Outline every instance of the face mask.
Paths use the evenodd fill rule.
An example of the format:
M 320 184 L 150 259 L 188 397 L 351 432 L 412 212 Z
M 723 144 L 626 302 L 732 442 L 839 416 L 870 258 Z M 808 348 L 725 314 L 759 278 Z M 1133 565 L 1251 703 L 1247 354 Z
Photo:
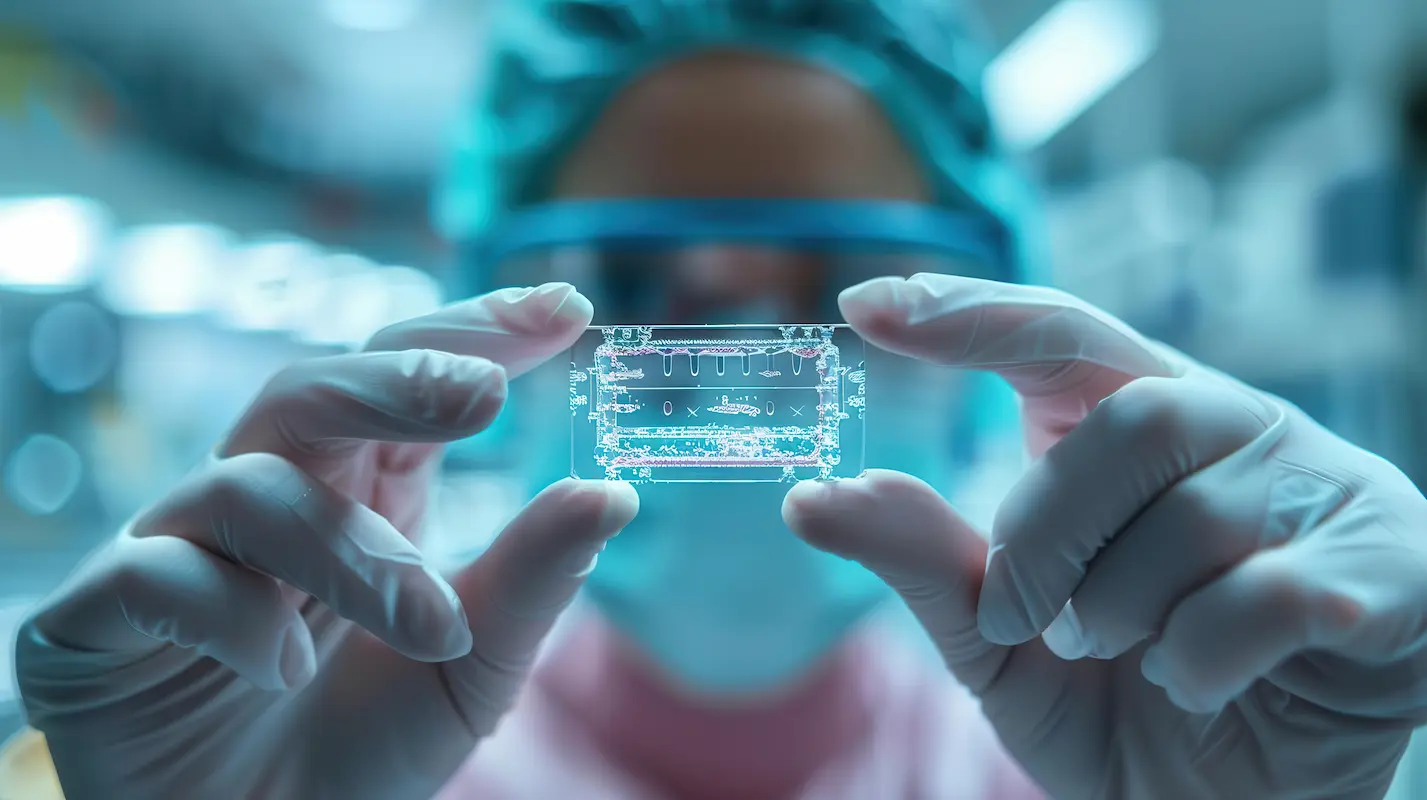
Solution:
M 728 694 L 759 692 L 774 689 L 803 675 L 888 593 L 884 584 L 860 566 L 812 549 L 787 530 L 781 521 L 781 504 L 788 487 L 780 484 L 656 484 L 640 486 L 641 512 L 634 522 L 608 545 L 587 585 L 588 597 L 677 683 L 698 692 Z

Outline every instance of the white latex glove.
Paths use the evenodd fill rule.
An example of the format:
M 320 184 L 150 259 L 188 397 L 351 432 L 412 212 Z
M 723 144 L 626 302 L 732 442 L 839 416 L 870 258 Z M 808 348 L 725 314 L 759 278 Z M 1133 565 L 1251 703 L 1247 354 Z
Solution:
M 1058 291 L 940 275 L 874 280 L 845 291 L 840 304 L 850 324 L 877 347 L 943 365 L 996 371 L 1019 391 L 1033 463 L 1002 505 L 986 538 L 922 482 L 895 472 L 874 472 L 856 480 L 796 485 L 783 508 L 788 525 L 816 546 L 866 564 L 900 593 L 934 640 L 954 674 L 981 697 L 984 711 L 1013 755 L 1055 798 L 1378 798 L 1387 791 L 1395 766 L 1427 704 L 1427 503 L 1407 478 L 1387 462 L 1342 441 L 1291 406 L 1146 340 L 1110 316 Z
M 592 306 L 566 283 L 533 289 L 504 290 L 383 330 L 364 352 L 299 362 L 281 373 L 259 394 L 212 461 L 135 520 L 77 571 L 22 627 L 17 644 L 18 679 L 31 724 L 45 734 L 68 800 L 92 798 L 430 798 L 510 706 L 545 632 L 576 591 L 605 541 L 635 516 L 638 499 L 628 484 L 564 481 L 541 493 L 514 519 L 483 556 L 448 583 L 427 566 L 409 537 L 421 524 L 441 443 L 474 434 L 488 426 L 506 398 L 506 381 L 569 347 L 591 320 Z

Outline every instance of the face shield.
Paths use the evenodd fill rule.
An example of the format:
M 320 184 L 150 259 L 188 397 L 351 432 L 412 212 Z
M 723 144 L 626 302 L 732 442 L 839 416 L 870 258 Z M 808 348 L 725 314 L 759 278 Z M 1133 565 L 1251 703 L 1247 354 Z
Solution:
M 839 315 L 835 300 L 841 290 L 873 277 L 943 271 L 1008 281 L 1014 274 L 1007 234 L 996 220 L 981 214 L 961 214 L 917 203 L 880 201 L 694 200 L 602 200 L 547 203 L 515 214 L 469 251 L 471 289 L 482 291 L 514 285 L 537 285 L 543 281 L 565 281 L 575 285 L 595 303 L 595 325 L 654 324 L 734 324 L 747 319 L 757 300 L 792 319 L 758 318 L 757 323 L 809 321 L 805 314 L 830 320 Z
M 470 292 L 562 281 L 574 285 L 594 303 L 594 327 L 745 326 L 754 329 L 822 330 L 843 323 L 836 299 L 844 289 L 879 276 L 945 272 L 1005 280 L 1011 274 L 1004 235 L 993 220 L 915 204 L 894 202 L 666 200 L 549 203 L 520 212 L 469 251 Z M 588 597 L 678 682 L 694 690 L 724 694 L 767 690 L 801 675 L 887 594 L 884 585 L 861 567 L 808 548 L 783 527 L 780 510 L 787 483 L 678 479 L 676 469 L 670 482 L 640 485 L 641 514 L 606 550 L 588 584 Z M 947 491 L 973 417 L 963 377 L 875 349 L 842 345 L 844 354 L 854 353 L 865 409 L 858 457 L 863 466 L 903 470 Z M 534 492 L 569 473 L 587 446 L 572 428 L 572 364 L 562 360 L 514 381 L 498 440 L 501 462 Z M 684 391 L 719 383 L 765 390 L 753 398 L 724 396 L 724 407 L 769 419 L 786 419 L 800 404 L 770 390 L 798 383 L 775 352 L 740 358 L 728 377 L 718 356 L 716 375 L 683 375 Z M 651 403 L 651 416 L 685 414 L 683 399 Z

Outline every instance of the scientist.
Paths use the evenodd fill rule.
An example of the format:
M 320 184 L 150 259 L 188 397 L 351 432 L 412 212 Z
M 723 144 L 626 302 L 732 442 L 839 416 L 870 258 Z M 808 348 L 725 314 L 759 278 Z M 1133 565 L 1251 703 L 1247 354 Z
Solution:
M 12 744 L 11 759 L 46 756 L 69 798 L 477 798 L 621 800 L 668 798 L 1381 798 L 1427 702 L 1427 502 L 1396 468 L 1332 435 L 1293 407 L 1153 342 L 1080 300 L 1038 285 L 1033 206 L 1000 157 L 977 89 L 980 64 L 964 18 L 937 1 L 568 1 L 500 6 L 484 85 L 438 213 L 468 245 L 472 299 L 376 333 L 364 351 L 295 363 L 269 382 L 204 466 L 128 524 L 28 618 L 17 639 L 17 678 L 32 729 Z M 568 479 L 568 446 L 540 418 L 551 398 L 534 377 L 593 321 L 597 323 L 847 322 L 869 342 L 867 472 L 856 479 L 795 484 L 631 485 Z M 534 495 L 477 560 L 449 577 L 428 566 L 417 544 L 443 444 L 479 434 L 499 417 Z M 1030 464 L 985 530 L 947 501 L 965 479 L 951 444 L 996 402 L 964 374 L 993 375 L 1015 391 Z M 922 660 L 872 612 L 908 608 L 939 657 Z

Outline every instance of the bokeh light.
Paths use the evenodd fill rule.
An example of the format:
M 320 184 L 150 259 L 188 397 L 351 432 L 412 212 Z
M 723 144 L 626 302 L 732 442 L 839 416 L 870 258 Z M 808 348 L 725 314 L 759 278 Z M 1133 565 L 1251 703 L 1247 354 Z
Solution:
M 35 515 L 48 515 L 59 511 L 71 500 L 79 485 L 83 470 L 81 457 L 74 447 L 60 438 L 46 434 L 33 434 L 24 441 L 7 460 L 4 476 L 7 493 L 21 509 Z
M 211 310 L 222 285 L 224 264 L 228 256 L 229 235 L 217 227 L 198 224 L 173 224 L 136 228 L 125 235 L 116 243 L 110 265 L 100 284 L 100 293 L 106 304 L 119 313 L 136 316 L 175 316 L 197 314 Z
M 36 292 L 66 291 L 85 286 L 92 280 L 95 258 L 108 230 L 107 214 L 96 202 L 76 197 L 41 197 L 0 202 L 0 286 L 17 290 Z
M 76 393 L 91 388 L 109 373 L 114 365 L 117 349 L 117 334 L 108 316 L 91 303 L 72 301 L 56 305 L 46 310 L 35 323 L 32 329 L 29 348 L 32 366 L 37 376 L 54 391 L 62 393 Z

